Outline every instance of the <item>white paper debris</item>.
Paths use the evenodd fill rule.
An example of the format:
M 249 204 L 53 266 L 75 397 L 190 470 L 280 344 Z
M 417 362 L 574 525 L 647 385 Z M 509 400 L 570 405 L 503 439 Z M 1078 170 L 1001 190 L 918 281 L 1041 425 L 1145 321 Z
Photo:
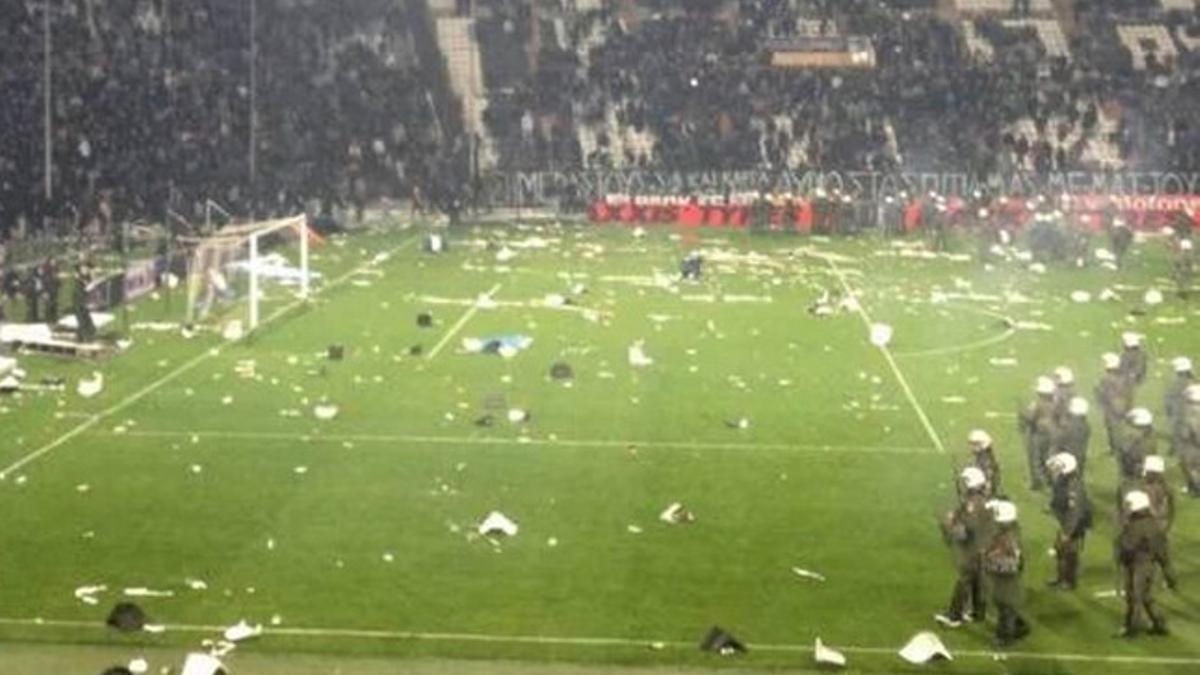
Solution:
M 214 675 L 220 672 L 226 672 L 224 664 L 214 656 L 209 654 L 196 652 L 188 654 L 184 663 L 182 670 L 181 675 Z
M 799 567 L 792 567 L 791 569 L 793 573 L 800 577 L 814 580 L 822 582 L 826 581 L 826 577 L 819 573 Z
M 74 594 L 77 599 L 86 604 L 93 605 L 97 605 L 99 601 L 96 595 L 107 591 L 107 585 L 87 585 L 75 589 Z
M 484 535 L 489 535 L 502 534 L 508 536 L 515 536 L 519 529 L 516 523 L 503 514 L 497 511 L 493 511 L 488 513 L 478 527 L 479 534 Z
M 1157 289 L 1151 288 L 1144 293 L 1143 300 L 1146 305 L 1153 306 L 1161 304 L 1164 300 L 1162 292 Z
M 1070 297 L 1073 302 L 1080 303 L 1086 303 L 1090 301 L 1091 295 L 1088 291 L 1076 290 L 1071 293 Z
M 148 671 L 149 667 L 148 662 L 143 658 L 135 658 L 129 662 L 127 669 L 135 675 L 142 675 Z
M 168 590 L 156 590 L 143 587 L 132 587 L 123 589 L 123 594 L 128 597 L 174 597 L 174 591 Z
M 232 320 L 225 324 L 222 333 L 222 337 L 228 341 L 236 341 L 241 340 L 244 335 L 244 328 L 241 320 Z
M 921 632 L 916 635 L 900 650 L 899 654 L 904 660 L 916 665 L 921 665 L 940 657 L 949 660 L 954 660 L 950 653 L 937 635 L 931 632 Z
M 262 634 L 262 625 L 251 626 L 243 619 L 236 624 L 226 629 L 223 634 L 224 639 L 234 643 Z
M 317 419 L 326 421 L 334 419 L 339 414 L 339 407 L 336 405 L 328 403 L 320 403 L 313 408 L 313 412 Z
M 846 657 L 840 652 L 825 646 L 819 637 L 815 639 L 814 650 L 814 659 L 817 664 L 830 665 L 844 667 L 847 663 Z
M 688 510 L 679 502 L 674 502 L 669 505 L 659 516 L 660 521 L 670 524 L 685 524 L 694 522 L 695 518 L 693 514 Z
M 889 344 L 893 336 L 893 330 L 891 326 L 885 324 L 877 323 L 870 326 L 870 342 L 877 347 L 884 348 Z
M 82 379 L 78 382 L 76 390 L 79 395 L 84 398 L 91 398 L 97 395 L 103 390 L 104 384 L 104 377 L 102 373 L 94 371 L 90 379 Z
M 634 367 L 644 367 L 652 365 L 654 361 L 644 353 L 644 340 L 638 340 L 628 347 L 628 360 L 630 365 Z

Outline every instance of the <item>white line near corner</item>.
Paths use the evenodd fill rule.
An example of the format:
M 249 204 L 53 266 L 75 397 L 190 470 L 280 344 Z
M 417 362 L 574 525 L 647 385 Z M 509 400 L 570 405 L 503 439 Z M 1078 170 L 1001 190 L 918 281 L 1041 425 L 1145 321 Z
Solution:
M 341 638 L 386 641 L 411 641 L 549 645 L 581 647 L 633 647 L 649 649 L 697 649 L 697 643 L 689 641 L 622 638 L 521 635 L 328 628 L 278 627 L 264 626 L 263 637 Z M 1013 651 L 964 650 L 951 652 L 957 658 L 985 659 L 991 661 L 1016 661 L 1065 662 L 1141 666 L 1200 666 L 1200 657 L 1179 655 L 1144 656 Z M 55 629 L 105 629 L 99 621 L 64 620 L 36 618 L 0 618 L 0 626 Z M 814 652 L 811 645 L 788 644 L 748 643 L 750 651 L 781 652 L 805 654 Z M 830 648 L 849 654 L 876 655 L 898 655 L 899 648 L 829 644 Z M 219 635 L 228 627 L 215 625 L 169 624 L 165 626 L 166 632 Z
M 470 306 L 436 345 L 432 349 L 429 353 L 427 358 L 431 360 L 435 358 L 449 341 L 466 325 L 481 308 L 478 300 Z M 483 295 L 481 299 L 485 298 L 489 301 L 502 286 L 502 284 L 498 283 Z
M 0 480 L 6 479 L 11 473 L 24 467 L 44 456 L 88 430 L 104 419 L 116 414 L 139 401 L 146 396 L 191 370 L 201 363 L 220 354 L 225 345 L 223 344 L 208 349 L 190 359 L 153 382 L 122 399 L 115 404 L 97 413 L 52 441 L 32 451 L 0 470 Z M 411 245 L 417 240 L 411 236 L 402 243 L 343 274 L 311 294 L 314 296 L 341 285 L 357 274 L 373 265 L 386 260 Z M 274 321 L 310 299 L 304 298 L 296 300 L 281 308 L 260 322 L 260 328 Z
M 932 442 L 939 452 L 945 454 L 945 448 L 943 443 L 916 397 L 904 374 L 900 369 L 892 353 L 885 344 L 878 347 L 890 367 L 896 379 Z M 816 257 L 824 259 L 839 282 L 847 296 L 854 299 L 856 311 L 869 333 L 874 322 L 867 312 L 860 297 L 854 293 L 833 257 L 828 255 L 812 254 Z

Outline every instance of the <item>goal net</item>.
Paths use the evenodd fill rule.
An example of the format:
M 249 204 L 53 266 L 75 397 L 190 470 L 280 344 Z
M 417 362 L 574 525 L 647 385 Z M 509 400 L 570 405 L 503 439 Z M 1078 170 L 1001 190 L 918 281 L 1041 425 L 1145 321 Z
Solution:
M 187 319 L 189 323 L 233 322 L 240 321 L 246 330 L 254 330 L 272 306 L 283 306 L 295 300 L 308 297 L 312 280 L 316 277 L 309 269 L 309 231 L 304 215 L 293 217 L 224 227 L 210 236 L 186 241 L 192 248 L 189 258 L 187 276 Z

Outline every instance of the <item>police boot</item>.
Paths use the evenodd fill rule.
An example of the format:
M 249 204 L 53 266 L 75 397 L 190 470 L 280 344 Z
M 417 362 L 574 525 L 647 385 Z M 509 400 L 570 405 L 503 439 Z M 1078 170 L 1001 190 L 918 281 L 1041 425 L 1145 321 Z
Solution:
M 1077 585 L 1077 580 L 1079 565 L 1079 552 L 1072 550 L 1066 554 L 1067 562 L 1065 565 L 1065 571 L 1066 575 L 1064 580 L 1066 585 L 1069 590 L 1074 590 Z

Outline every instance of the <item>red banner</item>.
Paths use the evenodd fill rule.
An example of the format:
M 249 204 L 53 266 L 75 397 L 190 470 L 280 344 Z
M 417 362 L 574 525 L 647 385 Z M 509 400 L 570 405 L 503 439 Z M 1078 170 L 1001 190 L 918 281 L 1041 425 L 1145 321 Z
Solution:
M 605 200 L 594 203 L 589 210 L 589 219 L 594 222 L 618 222 L 628 224 L 676 224 L 688 227 L 725 227 L 744 228 L 753 220 L 759 198 L 752 194 L 734 194 L 727 197 L 702 196 L 698 197 L 609 195 Z M 1064 218 L 1077 226 L 1092 230 L 1102 229 L 1106 217 L 1122 217 L 1134 229 L 1156 230 L 1171 224 L 1180 217 L 1187 217 L 1196 229 L 1200 229 L 1200 195 L 1122 195 L 1080 194 L 1062 198 L 1058 208 Z M 769 200 L 764 212 L 771 230 L 811 231 L 815 221 L 814 200 L 786 196 Z M 992 202 L 988 208 L 992 221 L 1002 221 L 1005 226 L 1019 228 L 1027 224 L 1037 210 L 1053 209 L 1054 205 L 1018 198 L 1002 198 Z M 913 231 L 924 225 L 925 198 L 911 198 L 901 205 L 901 221 L 906 231 Z M 946 213 L 952 225 L 967 215 L 962 200 L 952 196 L 946 203 Z M 839 205 L 830 201 L 823 215 L 823 225 L 832 225 Z

